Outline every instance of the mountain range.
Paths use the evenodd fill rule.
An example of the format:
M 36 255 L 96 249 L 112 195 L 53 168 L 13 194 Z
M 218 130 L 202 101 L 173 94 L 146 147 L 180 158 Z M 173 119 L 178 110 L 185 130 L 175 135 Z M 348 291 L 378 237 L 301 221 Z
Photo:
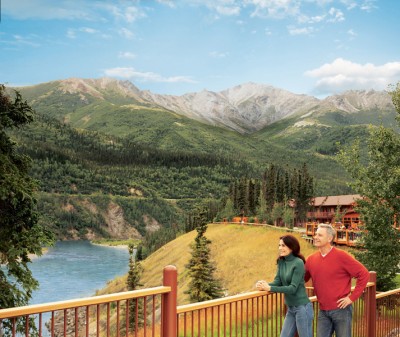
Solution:
M 369 111 L 384 112 L 395 112 L 390 96 L 386 92 L 373 90 L 367 91 L 347 91 L 342 94 L 320 99 L 311 96 L 296 94 L 268 85 L 252 83 L 246 83 L 218 92 L 204 90 L 200 92 L 185 94 L 181 96 L 163 95 L 153 93 L 149 91 L 142 91 L 128 81 L 121 81 L 109 78 L 89 79 L 70 78 L 65 80 L 51 82 L 37 85 L 29 88 L 39 93 L 32 103 L 42 100 L 47 100 L 52 96 L 60 96 L 58 94 L 75 95 L 77 100 L 76 106 L 83 106 L 91 104 L 94 100 L 109 101 L 124 108 L 137 109 L 138 106 L 169 111 L 203 123 L 236 131 L 242 134 L 253 133 L 287 117 L 295 116 L 299 119 L 294 126 L 318 125 L 316 118 L 324 114 L 335 111 L 345 114 L 362 114 Z M 21 88 L 22 92 L 27 89 Z
M 339 146 L 349 144 L 357 138 L 367 140 L 369 125 L 382 125 L 395 128 L 397 124 L 395 120 L 396 112 L 388 93 L 376 91 L 349 91 L 322 99 L 293 93 L 263 84 L 247 83 L 219 92 L 204 91 L 180 96 L 162 95 L 141 90 L 129 81 L 122 81 L 109 78 L 91 79 L 70 78 L 17 89 L 39 115 L 54 119 L 74 129 L 103 134 L 161 151 L 185 151 L 194 155 L 209 154 L 217 157 L 230 158 L 236 162 L 251 164 L 252 172 L 261 172 L 270 163 L 295 168 L 307 162 L 317 182 L 317 194 L 341 194 L 351 192 L 347 186 L 348 176 L 335 158 Z

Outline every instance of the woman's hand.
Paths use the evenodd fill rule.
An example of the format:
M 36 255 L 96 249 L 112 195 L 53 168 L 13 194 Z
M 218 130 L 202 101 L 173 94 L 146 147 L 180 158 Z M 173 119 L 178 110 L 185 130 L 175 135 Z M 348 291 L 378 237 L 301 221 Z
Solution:
M 261 280 L 256 282 L 256 289 L 262 291 L 270 291 L 270 286 L 265 280 Z

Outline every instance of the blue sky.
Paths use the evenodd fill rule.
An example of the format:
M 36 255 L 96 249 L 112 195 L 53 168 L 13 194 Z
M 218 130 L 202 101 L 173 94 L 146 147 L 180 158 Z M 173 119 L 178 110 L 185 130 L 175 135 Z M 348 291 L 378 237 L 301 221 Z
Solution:
M 203 90 L 220 91 L 247 82 L 252 82 L 270 85 L 296 93 L 322 97 L 352 89 L 368 89 L 383 90 L 400 81 L 400 1 L 382 0 L 144 0 L 101 0 L 1 0 L 0 45 L 0 82 L 10 86 L 30 85 L 72 77 L 87 78 L 111 77 L 130 81 L 140 89 L 162 94 L 180 95 Z

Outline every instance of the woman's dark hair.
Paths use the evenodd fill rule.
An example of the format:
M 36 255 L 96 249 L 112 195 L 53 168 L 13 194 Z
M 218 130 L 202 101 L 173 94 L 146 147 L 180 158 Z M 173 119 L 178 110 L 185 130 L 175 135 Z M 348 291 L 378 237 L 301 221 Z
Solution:
M 292 250 L 292 253 L 294 256 L 300 258 L 305 264 L 305 259 L 303 255 L 300 252 L 300 245 L 298 239 L 292 235 L 286 235 L 279 238 L 281 239 L 287 247 Z M 278 257 L 277 262 L 281 259 L 284 257 Z

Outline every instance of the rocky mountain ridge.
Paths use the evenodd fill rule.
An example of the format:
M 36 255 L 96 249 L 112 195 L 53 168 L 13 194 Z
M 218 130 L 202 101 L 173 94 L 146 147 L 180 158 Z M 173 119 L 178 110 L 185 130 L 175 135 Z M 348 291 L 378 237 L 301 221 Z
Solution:
M 124 97 L 125 101 L 132 100 L 132 103 L 162 108 L 201 122 L 230 129 L 242 133 L 252 133 L 287 117 L 296 115 L 306 117 L 312 114 L 330 111 L 339 111 L 347 113 L 354 113 L 370 110 L 394 110 L 390 96 L 385 92 L 371 90 L 367 91 L 350 90 L 338 95 L 330 96 L 322 100 L 311 96 L 296 94 L 268 85 L 253 83 L 246 83 L 218 92 L 204 90 L 200 92 L 190 93 L 179 96 L 155 94 L 149 91 L 142 91 L 129 81 L 123 81 L 110 78 L 90 79 L 71 78 L 66 80 L 54 81 L 55 89 L 65 93 L 77 94 L 84 103 L 89 98 L 101 100 L 107 100 L 111 95 Z

